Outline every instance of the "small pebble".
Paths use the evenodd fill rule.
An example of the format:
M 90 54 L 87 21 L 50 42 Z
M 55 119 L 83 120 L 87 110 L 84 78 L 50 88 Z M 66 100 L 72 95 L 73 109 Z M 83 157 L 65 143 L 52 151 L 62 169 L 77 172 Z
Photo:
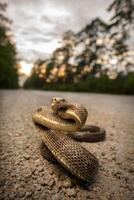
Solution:
M 66 179 L 61 183 L 63 188 L 64 186 L 65 188 L 73 186 L 72 185 L 72 183 L 70 179 Z
M 28 154 L 24 154 L 23 157 L 27 160 L 28 160 L 32 157 Z
M 25 196 L 25 191 L 21 188 L 19 188 L 19 190 L 17 194 L 19 195 L 17 196 L 21 198 Z
M 129 168 L 129 172 L 132 173 L 134 172 L 134 165 L 130 165 Z
M 26 192 L 25 196 L 27 197 L 31 197 L 32 196 L 32 192 Z
M 76 196 L 76 192 L 75 189 L 67 189 L 67 195 L 71 197 L 75 197 Z
M 42 178 L 41 177 L 40 183 L 43 187 L 44 186 L 46 185 L 52 187 L 54 184 L 54 179 L 52 178 L 47 179 L 46 177 Z

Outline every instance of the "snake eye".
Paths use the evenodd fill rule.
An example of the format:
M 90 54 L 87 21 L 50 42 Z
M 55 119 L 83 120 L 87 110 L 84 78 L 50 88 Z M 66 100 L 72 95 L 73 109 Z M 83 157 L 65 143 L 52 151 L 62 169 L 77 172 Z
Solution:
M 53 99 L 52 97 L 51 104 L 53 101 L 53 103 L 57 101 L 57 98 L 55 96 Z
M 57 100 L 56 96 L 54 99 L 53 97 L 53 101 L 56 102 Z

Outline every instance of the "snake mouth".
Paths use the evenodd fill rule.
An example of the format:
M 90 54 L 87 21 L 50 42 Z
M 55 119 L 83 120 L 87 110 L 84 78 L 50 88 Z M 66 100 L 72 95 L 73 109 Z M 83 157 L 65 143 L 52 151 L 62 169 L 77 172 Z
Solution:
M 59 111 L 64 112 L 68 109 L 67 108 L 59 105 L 58 110 Z
M 37 125 L 35 126 L 39 128 L 39 130 L 46 131 L 51 129 L 47 127 L 38 123 L 34 122 L 35 125 Z
M 71 124 L 75 124 L 77 122 L 73 119 L 63 119 L 65 120 Z

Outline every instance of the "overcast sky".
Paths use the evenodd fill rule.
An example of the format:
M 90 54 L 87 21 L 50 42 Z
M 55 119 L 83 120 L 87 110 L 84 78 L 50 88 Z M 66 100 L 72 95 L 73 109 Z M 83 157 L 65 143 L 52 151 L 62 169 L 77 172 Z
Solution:
M 98 16 L 104 20 L 108 21 L 111 15 L 105 10 L 109 7 L 107 6 L 113 1 L 109 0 L 5 0 L 8 2 L 8 6 L 7 13 L 9 17 L 13 22 L 12 27 L 12 31 L 19 55 L 20 59 L 32 62 L 39 58 L 44 58 L 52 52 L 59 44 L 58 42 L 61 38 L 63 33 L 64 32 L 70 29 L 74 31 L 78 31 L 88 23 L 94 18 Z

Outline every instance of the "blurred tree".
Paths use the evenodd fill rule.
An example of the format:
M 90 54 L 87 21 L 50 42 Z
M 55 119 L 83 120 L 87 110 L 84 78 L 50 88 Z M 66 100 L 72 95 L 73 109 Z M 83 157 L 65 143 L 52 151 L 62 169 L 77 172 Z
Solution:
M 111 38 L 113 38 L 114 39 L 113 48 L 115 51 L 115 56 L 116 54 L 119 58 L 119 62 L 120 66 L 122 66 L 124 65 L 125 70 L 123 71 L 128 72 L 130 72 L 134 70 L 133 61 L 131 64 L 132 67 L 131 70 L 128 70 L 127 68 L 129 61 L 127 63 L 127 57 L 123 55 L 128 53 L 127 52 L 130 50 L 130 38 L 133 34 L 134 24 L 134 0 L 113 0 L 113 1 L 107 10 L 113 13 L 113 15 L 109 23 L 109 27 L 111 32 Z M 122 72 L 121 74 L 123 74 Z
M 70 59 L 72 55 L 73 49 L 73 42 L 72 38 L 74 37 L 73 32 L 69 31 L 65 33 L 64 33 L 62 41 L 62 46 L 54 51 L 50 58 L 44 61 L 44 63 L 38 64 L 37 68 L 38 72 L 40 67 L 41 68 L 40 72 L 41 72 L 39 76 L 41 76 L 43 69 L 44 68 L 45 68 L 44 79 L 46 84 L 47 83 L 53 82 L 51 83 L 63 82 L 73 82 L 72 66 L 70 62 Z
M 114 0 L 114 2 L 110 5 L 108 10 L 114 12 L 113 16 L 111 20 L 108 24 L 103 21 L 99 18 L 94 19 L 81 30 L 77 33 L 73 33 L 72 31 L 68 31 L 63 34 L 62 42 L 61 47 L 56 49 L 52 54 L 49 59 L 42 61 L 38 61 L 36 67 L 35 73 L 38 78 L 44 81 L 40 86 L 45 89 L 62 90 L 90 91 L 95 92 L 101 92 L 124 93 L 134 93 L 132 85 L 130 90 L 127 88 L 133 83 L 134 73 L 131 74 L 132 68 L 131 61 L 126 59 L 126 56 L 129 48 L 126 42 L 128 38 L 128 28 L 132 25 L 133 17 L 133 12 L 134 8 L 132 0 Z M 124 77 L 128 72 L 129 79 Z
M 29 89 L 29 88 L 32 89 L 42 89 L 44 85 L 44 82 L 42 78 L 40 77 L 39 76 L 39 75 L 35 66 L 34 66 L 32 70 L 31 75 L 24 83 L 24 86 L 22 87 Z
M 15 47 L 12 41 L 11 40 L 9 33 L 9 29 L 11 21 L 6 18 L 4 14 L 6 10 L 7 4 L 1 3 L 0 4 L 0 88 L 18 88 L 18 78 L 16 60 L 16 52 Z
M 131 30 L 134 28 L 134 0 L 114 0 L 112 4 L 109 6 L 108 11 L 113 12 L 113 15 L 110 21 L 109 26 L 111 29 L 111 33 L 112 31 L 111 37 L 113 37 L 117 38 L 115 45 L 115 48 L 119 54 L 124 52 L 128 50 L 126 42 L 128 38 L 129 40 Z
M 114 0 L 110 6 L 109 5 L 108 11 L 113 11 L 113 14 L 114 12 L 112 19 L 111 17 L 111 22 L 110 26 L 119 26 L 117 27 L 122 26 L 120 27 L 125 28 L 129 25 L 132 25 L 134 21 L 134 1 L 132 0 Z
M 90 72 L 93 75 L 100 75 L 102 70 L 101 65 L 102 67 L 102 63 L 98 62 L 99 59 L 102 53 L 103 54 L 106 49 L 106 45 L 104 41 L 103 41 L 107 36 L 109 33 L 109 26 L 100 19 L 98 18 L 96 18 L 89 24 L 84 28 L 76 35 L 77 39 L 77 45 L 83 44 L 83 48 L 81 52 L 77 54 L 76 58 L 77 66 L 77 71 L 76 73 L 79 78 L 80 76 L 80 79 L 84 79 Z

